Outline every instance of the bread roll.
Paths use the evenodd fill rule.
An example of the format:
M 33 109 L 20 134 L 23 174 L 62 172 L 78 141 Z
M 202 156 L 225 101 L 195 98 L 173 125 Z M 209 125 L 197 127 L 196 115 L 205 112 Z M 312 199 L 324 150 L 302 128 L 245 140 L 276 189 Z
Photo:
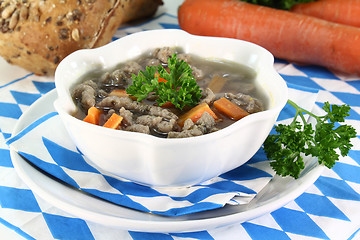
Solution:
M 79 49 L 92 48 L 98 47 L 110 42 L 113 36 L 120 24 L 141 18 L 153 15 L 156 11 L 158 6 L 162 4 L 162 0 L 0 0 L 0 55 L 10 63 L 20 66 L 38 75 L 53 75 L 58 63 L 69 54 Z

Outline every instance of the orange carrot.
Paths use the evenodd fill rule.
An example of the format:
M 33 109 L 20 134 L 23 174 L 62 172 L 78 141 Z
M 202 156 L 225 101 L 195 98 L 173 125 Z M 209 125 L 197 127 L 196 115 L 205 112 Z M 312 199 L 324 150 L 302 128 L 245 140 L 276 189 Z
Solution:
M 167 82 L 167 80 L 163 78 L 159 77 L 159 73 L 155 73 L 155 77 L 158 77 L 158 82 Z
M 104 127 L 110 128 L 113 129 L 117 129 L 121 123 L 123 119 L 123 117 L 115 113 L 114 112 L 108 120 L 107 120 L 103 126 Z
M 221 91 L 227 80 L 225 78 L 218 75 L 215 75 L 212 79 L 208 86 L 214 93 L 217 93 Z
M 160 106 L 164 108 L 169 108 L 174 107 L 174 104 L 172 102 L 168 101 L 169 102 L 165 102 L 165 103 Z
M 233 103 L 224 97 L 217 100 L 213 103 L 213 105 L 217 110 L 233 120 L 238 120 L 250 114 L 244 110 L 237 105 Z
M 129 95 L 126 91 L 125 89 L 115 89 L 111 91 L 109 95 L 113 96 L 124 97 L 128 97 Z
M 100 110 L 93 106 L 88 109 L 88 113 L 86 117 L 83 120 L 83 121 L 97 125 L 99 125 L 100 118 L 101 112 Z
M 166 108 L 170 108 L 174 106 L 172 102 L 168 101 L 161 105 L 161 107 Z M 155 73 L 155 77 L 158 77 L 158 81 L 159 83 L 162 82 L 167 82 L 167 80 L 158 76 L 160 75 L 159 73 Z
M 125 89 L 115 89 L 111 91 L 109 95 L 111 96 L 124 97 L 130 97 L 131 99 L 135 101 L 137 98 L 134 96 L 129 96 L 131 95 L 127 93 Z
M 360 74 L 360 28 L 333 23 L 313 17 L 282 10 L 275 9 L 252 4 L 236 0 L 185 0 L 179 9 L 178 14 L 179 24 L 182 29 L 192 34 L 199 35 L 224 37 L 240 39 L 255 43 L 267 49 L 276 57 L 300 63 L 314 64 L 324 66 L 330 69 L 350 74 Z
M 360 0 L 320 0 L 312 2 L 297 4 L 292 7 L 290 11 L 323 19 L 329 21 L 347 25 L 358 27 L 360 27 Z
M 177 122 L 181 128 L 184 124 L 184 123 L 187 119 L 191 119 L 194 123 L 201 118 L 202 114 L 206 111 L 207 112 L 216 120 L 218 119 L 217 115 L 212 111 L 207 103 L 202 103 L 198 105 L 191 109 L 187 112 L 181 116 L 179 118 Z

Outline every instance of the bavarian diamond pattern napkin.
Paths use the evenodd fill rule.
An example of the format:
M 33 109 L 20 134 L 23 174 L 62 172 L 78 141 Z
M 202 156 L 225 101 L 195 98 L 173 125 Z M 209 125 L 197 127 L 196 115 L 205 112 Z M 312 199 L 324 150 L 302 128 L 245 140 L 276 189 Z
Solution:
M 137 184 L 127 180 L 112 177 L 103 173 L 98 169 L 84 156 L 79 152 L 69 136 L 56 112 L 50 112 L 37 120 L 19 133 L 8 140 L 7 144 L 25 158 L 39 168 L 58 179 L 80 190 L 119 205 L 146 212 L 169 216 L 176 216 L 204 211 L 222 207 L 227 204 L 236 205 L 249 203 L 268 183 L 272 178 L 274 173 L 270 166 L 262 149 L 246 164 L 219 176 L 195 186 L 179 188 L 154 188 Z M 289 97 L 303 107 L 310 110 L 314 105 L 318 92 L 311 89 L 301 88 L 295 85 L 289 85 Z M 292 118 L 294 113 L 286 106 L 279 116 L 278 121 L 283 122 Z

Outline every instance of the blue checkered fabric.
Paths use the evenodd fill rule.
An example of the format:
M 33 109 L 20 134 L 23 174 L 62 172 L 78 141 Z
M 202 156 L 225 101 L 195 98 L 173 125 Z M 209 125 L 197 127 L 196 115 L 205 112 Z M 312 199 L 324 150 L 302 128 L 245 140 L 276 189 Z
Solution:
M 262 150 L 257 154 L 246 164 L 210 180 L 194 186 L 179 188 L 153 188 L 137 184 L 127 180 L 115 178 L 98 170 L 80 153 L 72 142 L 65 129 L 57 112 L 50 112 L 35 121 L 22 131 L 8 140 L 7 144 L 32 163 L 44 171 L 64 182 L 80 190 L 119 205 L 150 213 L 169 216 L 176 216 L 210 210 L 222 207 L 226 204 L 236 205 L 249 203 L 273 177 L 273 172 L 269 164 L 264 164 L 267 159 L 263 157 Z M 57 130 L 47 131 L 55 126 Z
M 39 168 L 66 183 L 80 190 L 119 205 L 146 212 L 169 216 L 177 216 L 220 208 L 226 204 L 235 205 L 247 204 L 273 179 L 273 172 L 261 148 L 246 164 L 195 186 L 179 188 L 153 188 L 141 185 L 122 179 L 115 178 L 96 169 L 78 150 L 67 133 L 57 112 L 49 112 L 33 122 L 19 133 L 11 137 L 7 142 L 10 147 Z M 310 91 L 301 87 L 289 84 L 289 96 L 294 101 L 301 101 L 302 105 L 306 104 L 306 109 L 312 109 L 317 95 L 317 91 Z M 287 104 L 278 117 L 279 122 L 291 119 L 294 115 L 293 108 Z M 47 131 L 55 126 L 57 130 Z M 302 99 L 306 96 L 306 102 Z
M 7 65 L 4 60 L 0 58 L 0 66 L 6 65 L 6 78 L 0 76 L 0 224 L 14 233 L 9 235 L 0 232 L 1 237 L 11 236 L 15 239 L 160 239 L 254 239 L 258 240 L 269 239 L 359 239 L 360 225 L 360 148 L 359 135 L 354 141 L 354 146 L 347 157 L 343 157 L 332 169 L 325 169 L 316 182 L 297 198 L 279 209 L 252 220 L 246 222 L 207 231 L 184 233 L 150 233 L 126 231 L 97 224 L 77 218 L 55 207 L 41 199 L 28 188 L 19 178 L 13 167 L 6 142 L 10 139 L 11 133 L 21 114 L 27 110 L 32 103 L 54 88 L 53 79 L 35 76 L 17 67 Z M 325 101 L 335 104 L 348 104 L 352 107 L 351 114 L 346 123 L 354 126 L 360 133 L 360 78 L 356 77 L 351 78 L 337 75 L 321 67 L 303 66 L 288 63 L 281 60 L 276 60 L 275 67 L 284 79 L 293 87 L 306 88 L 310 92 L 319 91 L 316 101 L 317 106 L 322 107 Z M 162 14 L 152 20 L 145 23 L 118 29 L 114 39 L 139 31 L 162 28 L 178 28 L 176 16 L 168 14 Z

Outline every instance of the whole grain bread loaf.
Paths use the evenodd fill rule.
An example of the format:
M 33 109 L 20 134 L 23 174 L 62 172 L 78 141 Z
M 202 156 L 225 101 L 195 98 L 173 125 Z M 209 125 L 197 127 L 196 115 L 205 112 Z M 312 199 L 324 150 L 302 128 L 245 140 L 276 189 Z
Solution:
M 12 64 L 20 66 L 38 75 L 52 75 L 60 61 L 69 54 L 79 49 L 92 48 L 98 47 L 110 42 L 119 25 L 123 23 L 153 15 L 156 11 L 158 6 L 162 4 L 162 0 L 0 0 L 0 56 Z

